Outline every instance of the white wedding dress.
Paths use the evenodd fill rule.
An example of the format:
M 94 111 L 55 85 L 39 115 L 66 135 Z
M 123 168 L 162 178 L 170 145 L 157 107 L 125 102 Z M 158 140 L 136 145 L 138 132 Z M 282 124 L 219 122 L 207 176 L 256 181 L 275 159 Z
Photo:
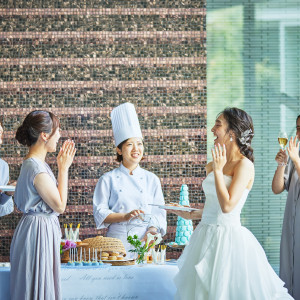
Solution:
M 223 213 L 220 207 L 216 192 L 213 172 L 211 172 L 203 182 L 203 187 L 206 198 L 202 219 L 193 234 L 188 245 L 179 259 L 178 264 L 180 270 L 178 274 L 175 278 L 175 283 L 177 287 L 177 293 L 174 299 L 189 300 L 262 300 L 293 299 L 287 292 L 283 281 L 279 278 L 270 265 L 263 249 L 252 233 L 240 224 L 240 214 L 248 195 L 249 191 L 246 189 L 236 207 L 229 213 Z M 232 179 L 232 177 L 224 175 L 224 180 L 228 189 Z

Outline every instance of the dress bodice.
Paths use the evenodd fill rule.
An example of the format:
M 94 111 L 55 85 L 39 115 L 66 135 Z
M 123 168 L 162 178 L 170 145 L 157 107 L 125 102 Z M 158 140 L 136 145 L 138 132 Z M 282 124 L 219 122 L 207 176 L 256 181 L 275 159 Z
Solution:
M 43 200 L 36 189 L 34 185 L 34 180 L 37 175 L 41 173 L 47 173 L 54 182 L 56 183 L 55 177 L 47 163 L 36 158 L 31 157 L 25 160 L 24 161 L 21 167 L 21 170 L 17 182 L 16 189 L 14 195 L 14 200 L 16 205 L 18 209 L 24 213 L 40 213 L 51 214 L 53 213 L 58 216 L 58 213 L 54 212 L 50 206 Z
M 220 206 L 216 191 L 215 182 L 215 177 L 212 171 L 205 179 L 202 184 L 206 197 L 206 201 L 205 203 L 201 222 L 210 224 L 231 225 L 240 225 L 240 217 L 241 211 L 244 205 L 248 195 L 249 191 L 248 189 L 245 189 L 240 200 L 231 212 L 227 213 L 223 213 Z M 224 175 L 225 184 L 228 189 L 230 185 L 232 180 L 232 176 Z

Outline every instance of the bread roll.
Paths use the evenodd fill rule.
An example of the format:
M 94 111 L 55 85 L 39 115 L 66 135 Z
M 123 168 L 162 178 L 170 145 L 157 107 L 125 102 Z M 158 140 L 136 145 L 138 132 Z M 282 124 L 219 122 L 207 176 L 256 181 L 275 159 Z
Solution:
M 117 256 L 110 256 L 109 255 L 108 260 L 117 260 Z

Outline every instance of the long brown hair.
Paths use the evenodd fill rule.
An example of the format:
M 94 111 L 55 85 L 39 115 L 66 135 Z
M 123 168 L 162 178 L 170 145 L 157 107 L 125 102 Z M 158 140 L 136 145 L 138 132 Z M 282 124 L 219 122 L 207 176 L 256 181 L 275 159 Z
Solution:
M 228 131 L 230 130 L 234 132 L 236 138 L 236 142 L 239 148 L 241 153 L 250 160 L 254 162 L 253 148 L 251 146 L 251 142 L 254 135 L 254 131 L 253 122 L 251 116 L 244 111 L 238 108 L 233 107 L 231 108 L 227 108 L 222 111 L 219 115 L 223 115 L 228 125 Z

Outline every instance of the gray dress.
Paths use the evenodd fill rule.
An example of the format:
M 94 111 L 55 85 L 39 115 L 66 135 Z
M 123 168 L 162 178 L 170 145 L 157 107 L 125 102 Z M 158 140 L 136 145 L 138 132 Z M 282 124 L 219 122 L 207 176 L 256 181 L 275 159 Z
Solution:
M 11 299 L 46 300 L 61 299 L 60 276 L 60 248 L 61 232 L 58 220 L 58 214 L 53 211 L 40 197 L 33 184 L 35 176 L 41 173 L 48 173 L 53 181 L 57 182 L 49 166 L 44 162 L 34 158 L 29 158 L 23 162 L 18 180 L 14 197 L 15 203 L 18 209 L 24 213 L 15 231 L 11 245 L 10 255 L 11 267 L 11 276 L 10 280 L 11 286 Z
M 284 176 L 285 188 L 288 192 L 283 223 L 280 250 L 280 278 L 284 281 L 289 292 L 296 300 L 300 300 L 300 181 L 295 167 L 290 159 L 286 168 Z

